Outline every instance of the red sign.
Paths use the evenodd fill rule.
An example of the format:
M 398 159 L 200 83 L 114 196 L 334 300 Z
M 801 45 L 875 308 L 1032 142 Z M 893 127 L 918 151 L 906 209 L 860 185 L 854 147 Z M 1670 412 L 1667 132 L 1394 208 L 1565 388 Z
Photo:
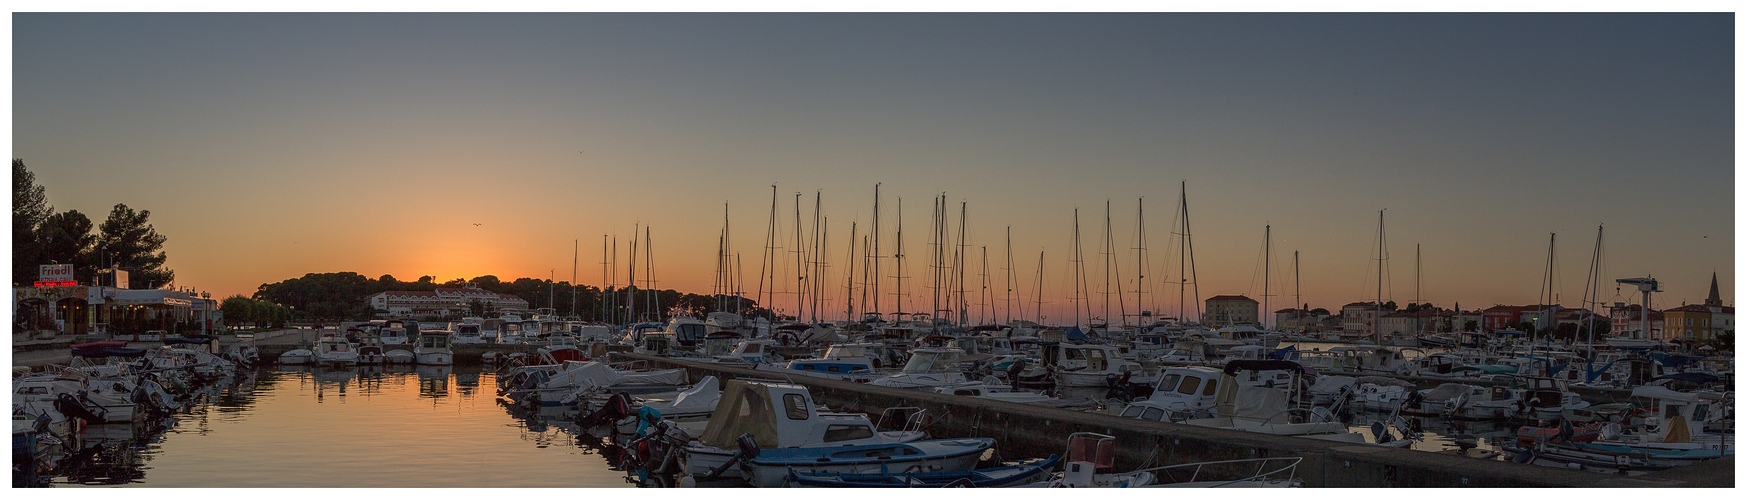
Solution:
M 77 286 L 77 282 L 72 280 L 62 280 L 58 281 L 37 281 L 34 283 L 35 287 L 68 287 Z

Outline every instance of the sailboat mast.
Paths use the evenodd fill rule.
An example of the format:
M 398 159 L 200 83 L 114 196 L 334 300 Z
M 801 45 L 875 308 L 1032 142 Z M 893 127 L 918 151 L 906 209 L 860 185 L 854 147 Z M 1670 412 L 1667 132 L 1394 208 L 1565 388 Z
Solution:
M 1377 343 L 1381 346 L 1382 340 L 1380 324 L 1381 323 L 1382 287 L 1385 260 L 1384 223 L 1384 209 L 1379 211 L 1378 254 L 1378 267 L 1379 277 L 1377 283 L 1377 290 L 1374 305 L 1373 332 Z
M 1074 210 L 1074 229 L 1073 233 L 1074 239 L 1074 276 L 1073 280 L 1074 292 L 1074 305 L 1075 319 L 1073 325 L 1076 329 L 1081 325 L 1082 293 L 1084 289 L 1084 278 L 1083 253 L 1081 242 L 1077 206 Z
M 579 261 L 579 239 L 573 239 L 573 275 L 570 283 L 573 294 L 571 307 L 568 316 L 573 316 L 578 319 L 582 318 L 578 309 L 577 293 L 579 288 L 577 285 L 577 269 Z
M 991 298 L 989 294 L 991 282 L 988 265 L 987 246 L 981 246 L 982 254 L 982 270 L 980 282 L 981 289 L 980 296 L 978 323 L 980 325 L 987 324 L 986 320 L 993 320 L 993 306 Z
M 1268 315 L 1271 315 L 1270 298 L 1271 256 L 1271 225 L 1265 225 L 1264 246 L 1264 283 L 1263 306 L 1259 319 L 1266 329 Z
M 767 236 L 763 246 L 763 252 L 761 256 L 759 281 L 754 303 L 763 305 L 767 312 L 767 316 L 774 313 L 775 258 L 776 219 L 777 201 L 777 185 L 772 183 L 772 200 L 767 227 Z M 765 294 L 768 279 L 769 289 L 772 293 L 772 297 L 767 298 Z
M 637 240 L 636 235 L 641 232 L 640 223 L 634 225 L 634 230 L 628 245 L 628 280 L 626 289 L 627 299 L 627 324 L 637 322 L 636 302 L 635 297 L 636 283 L 635 274 L 637 255 Z
M 896 251 L 894 255 L 895 263 L 895 291 L 896 299 L 894 315 L 901 317 L 905 311 L 903 282 L 904 274 L 904 249 L 902 235 L 902 198 L 898 196 L 896 212 L 897 221 L 896 234 Z
M 868 307 L 870 311 L 877 313 L 881 312 L 881 299 L 879 293 L 879 285 L 883 277 L 880 264 L 881 256 L 879 242 L 880 230 L 879 217 L 880 213 L 879 206 L 880 197 L 879 193 L 880 183 L 876 183 L 874 192 L 873 219 L 871 234 L 871 241 L 872 245 L 871 252 L 866 252 L 871 258 L 871 274 L 873 278 L 871 284 L 871 293 L 872 303 Z
M 961 201 L 961 211 L 959 223 L 959 231 L 955 253 L 954 267 L 956 275 L 955 281 L 957 285 L 958 325 L 962 326 L 968 323 L 968 310 L 965 286 L 965 261 L 968 257 L 967 253 L 966 228 L 968 216 L 968 201 Z
M 1295 302 L 1294 309 L 1297 311 L 1294 315 L 1301 334 L 1305 330 L 1302 319 L 1308 313 L 1306 305 L 1302 301 L 1300 282 L 1299 252 L 1295 250 L 1293 264 L 1294 274 Z
M 1137 243 L 1136 252 L 1137 265 L 1136 298 L 1137 314 L 1145 315 L 1150 311 L 1145 302 L 1145 297 L 1148 291 L 1148 285 L 1147 276 L 1150 272 L 1146 250 L 1146 240 L 1144 228 L 1144 197 L 1137 199 L 1137 230 L 1136 239 Z
M 1006 226 L 1006 266 L 1005 270 L 1006 297 L 1005 319 L 1004 324 L 1011 325 L 1013 320 L 1014 296 L 1013 282 L 1014 280 L 1014 272 L 1012 248 L 1011 243 L 1011 226 Z M 1020 317 L 1024 316 L 1021 310 Z
M 1193 254 L 1192 235 L 1187 205 L 1186 190 L 1186 180 L 1180 184 L 1181 192 L 1180 217 L 1182 222 L 1181 227 L 1180 252 L 1180 274 L 1179 311 L 1179 322 L 1187 316 L 1184 302 L 1188 284 L 1194 283 L 1196 302 L 1198 310 L 1195 317 L 1199 320 L 1201 303 L 1199 298 L 1198 281 L 1198 276 L 1196 275 Z M 1186 262 L 1187 271 L 1182 268 Z
M 1603 226 L 1598 224 L 1598 231 L 1595 248 L 1592 253 L 1592 261 L 1586 283 L 1585 297 L 1584 301 L 1588 304 L 1586 318 L 1587 342 L 1594 348 L 1594 309 L 1599 306 L 1600 281 L 1599 277 L 1602 252 L 1602 244 Z
M 1556 233 L 1550 233 L 1549 248 L 1542 285 L 1542 293 L 1537 299 L 1542 301 L 1537 306 L 1540 311 L 1539 316 L 1546 316 L 1550 314 L 1550 305 L 1554 305 L 1555 292 L 1553 288 L 1554 270 L 1554 261 L 1556 238 Z M 1534 325 L 1536 331 L 1531 343 L 1540 339 L 1541 319 L 1538 317 Z M 1551 321 L 1555 318 L 1547 317 L 1548 325 L 1556 325 L 1556 321 Z
M 1045 260 L 1045 252 L 1040 249 L 1037 279 L 1037 292 L 1035 296 L 1036 304 L 1035 309 L 1036 319 L 1036 323 L 1041 326 L 1044 320 L 1041 307 L 1043 298 L 1043 281 Z
M 660 307 L 657 283 L 653 270 L 652 231 L 652 227 L 644 226 L 645 239 L 644 244 L 645 258 L 646 282 L 648 286 L 649 304 L 652 317 L 657 321 L 663 321 L 662 315 L 664 312 Z
M 602 281 L 600 306 L 599 313 L 595 319 L 610 323 L 611 319 L 607 315 L 608 308 L 607 293 L 611 286 L 607 281 L 609 272 L 608 263 L 608 236 L 603 233 L 603 240 Z
M 800 205 L 802 193 L 796 191 L 794 205 L 795 209 L 794 218 L 795 237 L 794 241 L 795 247 L 794 253 L 796 258 L 796 313 L 793 318 L 799 322 L 805 313 L 805 304 L 804 300 L 805 292 L 804 282 L 806 271 L 804 246 L 802 242 L 801 210 Z

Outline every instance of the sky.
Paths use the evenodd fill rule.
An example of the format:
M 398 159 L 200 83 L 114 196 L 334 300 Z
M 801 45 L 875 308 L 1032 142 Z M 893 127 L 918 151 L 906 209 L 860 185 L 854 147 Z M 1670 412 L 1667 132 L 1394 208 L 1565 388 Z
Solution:
M 25 160 L 57 210 L 76 209 L 99 221 L 115 203 L 150 211 L 180 285 L 227 296 L 309 273 L 348 271 L 399 278 L 552 277 L 602 284 L 603 237 L 618 237 L 618 282 L 624 282 L 633 227 L 648 227 L 658 287 L 710 293 L 725 209 L 746 295 L 756 295 L 776 184 L 778 247 L 795 250 L 796 193 L 800 193 L 802 241 L 811 246 L 815 195 L 826 224 L 828 310 L 841 317 L 851 262 L 859 279 L 865 259 L 850 256 L 850 223 L 867 236 L 879 184 L 882 311 L 930 309 L 928 258 L 933 197 L 945 195 L 955 239 L 964 203 L 969 298 L 1005 312 L 1009 226 L 1016 300 L 1034 317 L 1041 251 L 1046 323 L 1072 321 L 1075 208 L 1092 311 L 1103 316 L 1105 203 L 1124 301 L 1168 315 L 1177 311 L 1178 249 L 1176 211 L 1186 190 L 1198 296 L 1268 293 L 1272 310 L 1300 302 L 1329 309 L 1376 297 L 1379 211 L 1383 212 L 1388 257 L 1383 299 L 1472 308 L 1537 302 L 1554 233 L 1554 294 L 1569 307 L 1581 302 L 1600 226 L 1604 227 L 1601 302 L 1638 300 L 1613 279 L 1653 275 L 1664 284 L 1659 305 L 1704 301 L 1714 272 L 1725 304 L 1734 304 L 1734 24 L 1729 14 L 13 14 L 13 157 Z M 893 304 L 897 202 L 902 197 L 908 307 Z M 1149 285 L 1136 284 L 1137 213 L 1143 199 Z M 779 293 L 794 291 L 794 255 L 784 252 L 774 273 Z M 982 248 L 988 248 L 991 298 L 981 299 Z M 1272 255 L 1269 280 L 1261 278 L 1265 230 Z M 792 292 L 775 305 L 794 309 Z

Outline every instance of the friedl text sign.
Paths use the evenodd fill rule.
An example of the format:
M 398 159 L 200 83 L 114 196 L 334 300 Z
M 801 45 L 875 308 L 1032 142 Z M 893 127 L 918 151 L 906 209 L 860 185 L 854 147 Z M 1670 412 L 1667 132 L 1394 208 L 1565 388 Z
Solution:
M 74 281 L 74 273 L 72 264 L 39 265 L 39 281 Z

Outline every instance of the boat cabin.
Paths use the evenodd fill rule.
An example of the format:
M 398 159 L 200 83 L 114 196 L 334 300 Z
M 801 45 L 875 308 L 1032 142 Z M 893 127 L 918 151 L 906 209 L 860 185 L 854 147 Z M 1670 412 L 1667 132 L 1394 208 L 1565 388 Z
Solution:
M 884 436 L 864 414 L 824 412 L 818 410 L 805 386 L 777 383 L 759 383 L 730 379 L 723 390 L 715 410 L 698 440 L 703 444 L 726 450 L 739 449 L 735 439 L 744 434 L 751 434 L 760 448 L 792 448 L 806 446 L 866 444 L 891 439 L 890 435 Z
M 1122 411 L 1121 416 L 1156 421 L 1183 421 L 1198 413 L 1204 413 L 1213 407 L 1222 375 L 1220 370 L 1209 367 L 1194 366 L 1168 368 L 1161 377 L 1147 400 L 1133 402 Z

